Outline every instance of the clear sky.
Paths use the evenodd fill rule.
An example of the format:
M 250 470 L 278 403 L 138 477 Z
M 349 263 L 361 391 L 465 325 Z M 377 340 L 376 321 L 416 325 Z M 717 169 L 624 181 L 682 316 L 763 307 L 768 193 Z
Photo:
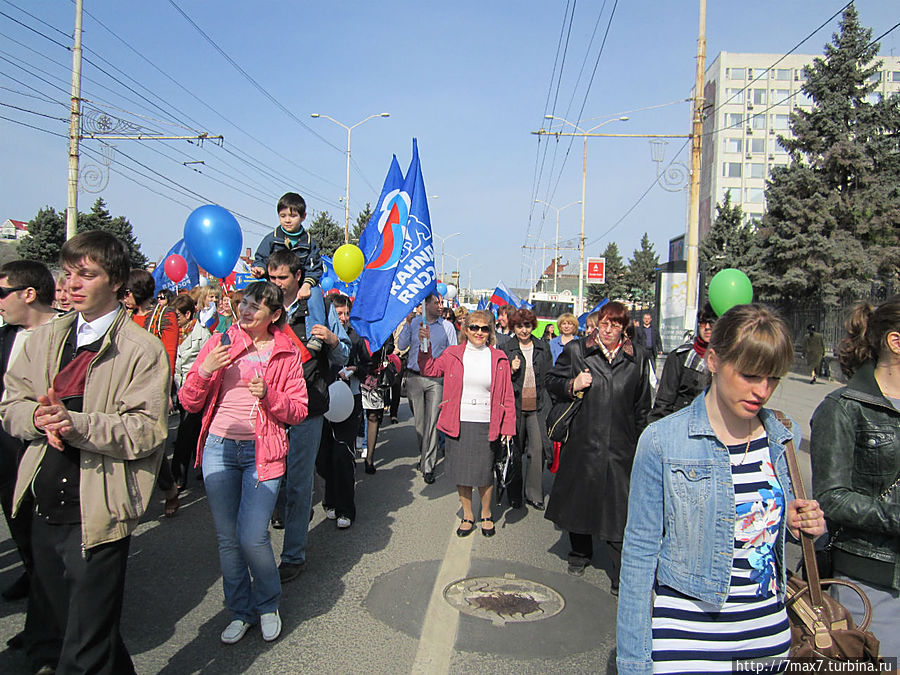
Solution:
M 587 127 L 624 114 L 630 120 L 610 123 L 603 131 L 688 134 L 689 97 L 694 78 L 699 3 L 682 0 L 543 2 L 520 0 L 438 3 L 405 0 L 308 2 L 210 0 L 85 0 L 83 97 L 94 107 L 164 135 L 223 134 L 224 146 L 176 141 L 116 140 L 107 184 L 99 193 L 79 193 L 80 211 L 102 195 L 112 214 L 129 218 L 147 256 L 157 260 L 180 237 L 187 214 L 202 203 L 218 203 L 235 212 L 243 228 L 245 245 L 254 248 L 263 234 L 278 223 L 274 205 L 283 191 L 299 190 L 313 210 L 326 210 L 343 223 L 346 132 L 326 119 L 309 117 L 317 112 L 351 125 L 374 113 L 389 112 L 356 128 L 352 133 L 351 217 L 377 197 L 393 153 L 405 171 L 417 137 L 435 234 L 446 239 L 446 269 L 461 255 L 462 284 L 491 288 L 500 280 L 517 287 L 540 267 L 523 256 L 523 244 L 553 246 L 556 215 L 533 203 L 538 198 L 562 207 L 581 198 L 582 140 L 540 140 L 534 134 L 548 111 Z M 4 167 L 0 190 L 0 218 L 30 220 L 45 204 L 64 211 L 66 200 L 68 110 L 74 4 L 63 0 L 0 0 L 0 115 L 53 132 L 56 136 L 0 118 L 0 148 Z M 684 231 L 687 196 L 654 187 L 639 201 L 656 176 L 647 139 L 589 139 L 588 144 L 586 217 L 587 255 L 599 255 L 611 240 L 629 257 L 645 230 L 664 261 L 669 239 Z M 721 51 L 783 53 L 793 49 L 845 4 L 845 0 L 711 0 L 707 10 L 707 64 Z M 898 0 L 858 0 L 860 19 L 877 37 L 900 20 Z M 834 19 L 795 51 L 819 55 L 838 25 Z M 562 212 L 559 239 L 577 241 L 580 211 L 577 205 Z M 689 162 L 684 140 L 672 139 L 665 158 Z M 882 54 L 900 54 L 900 28 L 882 40 Z M 96 163 L 102 144 L 88 139 L 83 163 Z M 189 17 L 233 62 L 229 62 L 184 16 Z

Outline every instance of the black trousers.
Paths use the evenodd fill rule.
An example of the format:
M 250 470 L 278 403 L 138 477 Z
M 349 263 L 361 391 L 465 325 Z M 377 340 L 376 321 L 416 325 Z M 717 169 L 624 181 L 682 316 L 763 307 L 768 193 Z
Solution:
M 593 556 L 593 538 L 591 534 L 570 533 L 569 533 L 571 549 L 569 556 L 570 563 L 587 565 Z M 621 558 L 623 542 L 607 541 L 607 555 L 610 561 L 612 568 L 610 576 L 612 587 L 617 588 L 619 583 L 621 564 Z
M 337 517 L 346 517 L 354 521 L 356 516 L 355 501 L 355 445 L 356 433 L 362 413 L 361 395 L 354 395 L 354 408 L 349 418 L 339 423 L 331 423 L 327 419 L 323 421 L 322 438 L 316 460 L 316 470 L 326 483 L 323 499 L 323 506 L 334 509 Z
M 135 673 L 133 663 L 120 634 L 120 622 L 130 537 L 82 551 L 81 524 L 52 525 L 40 518 L 34 518 L 32 529 L 32 538 L 35 573 L 32 578 L 25 632 L 31 637 L 26 642 L 26 651 L 35 670 L 44 665 L 55 665 L 58 675 L 88 673 L 115 675 Z
M 172 466 L 172 473 L 176 482 L 183 485 L 187 483 L 189 472 L 193 466 L 202 425 L 202 413 L 191 413 L 183 412 L 178 429 L 173 453 Z
M 402 369 L 400 374 L 398 373 L 393 382 L 390 388 L 390 398 L 389 413 L 392 418 L 397 418 L 401 396 L 401 392 L 403 373 Z

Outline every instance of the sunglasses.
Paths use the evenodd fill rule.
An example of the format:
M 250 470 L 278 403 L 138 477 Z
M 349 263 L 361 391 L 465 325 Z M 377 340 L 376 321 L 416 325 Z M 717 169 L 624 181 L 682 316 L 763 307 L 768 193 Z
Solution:
M 159 300 L 166 300 L 166 297 L 168 296 L 162 295 L 158 295 L 157 298 Z
M 4 299 L 14 292 L 25 290 L 28 286 L 4 287 L 0 286 L 0 299 Z
M 490 327 L 486 325 L 469 324 L 467 328 L 472 331 L 475 332 L 490 333 Z

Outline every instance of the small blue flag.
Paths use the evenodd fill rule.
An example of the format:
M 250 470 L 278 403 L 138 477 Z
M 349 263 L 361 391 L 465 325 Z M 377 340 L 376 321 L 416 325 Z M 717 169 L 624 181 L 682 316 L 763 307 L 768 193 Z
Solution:
M 428 295 L 436 291 L 433 242 L 424 181 L 421 171 L 417 142 L 413 138 L 413 156 L 405 177 L 399 185 L 400 170 L 395 156 L 389 170 L 377 209 L 360 239 L 360 246 L 367 262 L 359 279 L 359 290 L 351 312 L 351 323 L 372 351 L 379 349 L 404 318 Z
M 476 309 L 480 311 L 480 310 L 484 310 L 488 308 L 488 304 L 487 297 L 482 295 L 479 299 Z
M 155 284 L 155 292 L 165 289 L 171 290 L 176 293 L 182 290 L 187 290 L 199 285 L 199 268 L 197 262 L 191 254 L 183 238 L 182 238 L 168 251 L 152 274 Z M 165 273 L 165 261 L 172 255 L 181 255 L 187 263 L 187 272 L 184 278 L 177 282 L 173 282 Z

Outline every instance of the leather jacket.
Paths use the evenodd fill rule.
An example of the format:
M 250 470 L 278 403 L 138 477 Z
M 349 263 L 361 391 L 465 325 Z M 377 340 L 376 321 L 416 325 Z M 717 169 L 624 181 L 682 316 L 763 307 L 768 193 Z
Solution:
M 833 558 L 836 570 L 854 578 L 900 590 L 900 486 L 896 486 L 883 500 L 878 497 L 900 477 L 900 413 L 882 393 L 874 377 L 874 363 L 866 362 L 845 386 L 829 394 L 816 410 L 811 421 L 811 444 L 813 491 L 826 515 L 831 533 L 838 532 L 834 545 Z

